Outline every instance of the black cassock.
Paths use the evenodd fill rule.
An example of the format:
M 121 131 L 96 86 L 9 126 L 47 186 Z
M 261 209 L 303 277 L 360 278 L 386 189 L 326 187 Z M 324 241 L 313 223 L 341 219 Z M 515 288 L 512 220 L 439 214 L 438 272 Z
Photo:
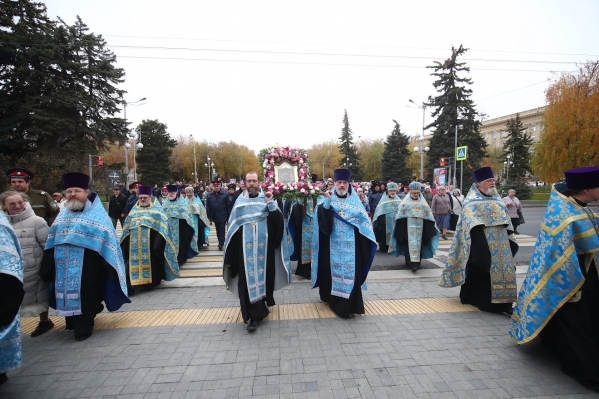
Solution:
M 239 275 L 238 284 L 238 291 L 242 315 L 244 322 L 246 322 L 250 319 L 253 321 L 261 321 L 268 316 L 269 312 L 268 306 L 275 306 L 274 294 L 275 268 L 275 249 L 279 248 L 284 232 L 284 220 L 281 212 L 277 210 L 269 212 L 267 219 L 268 236 L 267 253 L 267 263 L 265 275 L 266 293 L 266 297 L 261 299 L 254 303 L 250 302 L 247 285 L 243 247 L 243 243 L 242 226 L 235 232 L 227 246 L 224 263 L 230 266 L 230 275 L 232 279 Z
M 193 227 L 189 225 L 185 219 L 178 219 L 179 223 L 179 243 L 178 254 L 177 258 L 179 266 L 181 266 L 186 263 L 187 259 L 191 259 L 197 255 L 191 248 L 191 242 L 193 238 L 194 232 Z
M 150 229 L 151 269 L 152 282 L 147 284 L 132 286 L 130 280 L 129 258 L 130 240 L 131 236 L 129 235 L 121 244 L 121 248 L 126 268 L 127 288 L 131 294 L 136 288 L 152 288 L 158 286 L 165 277 L 164 265 L 165 261 L 164 255 L 164 251 L 166 243 L 164 238 L 155 229 Z
M 13 322 L 20 308 L 25 293 L 23 288 L 23 284 L 17 277 L 4 273 L 0 273 L 0 328 L 5 327 Z
M 409 250 L 409 242 L 408 240 L 409 236 L 407 218 L 396 219 L 396 224 L 394 234 L 398 245 L 403 249 L 406 265 L 411 268 L 412 265 Z M 430 220 L 423 220 L 423 227 L 421 243 L 421 253 L 422 251 L 422 247 L 428 243 L 433 237 L 437 235 L 437 231 L 435 226 L 435 222 Z M 419 265 L 422 262 L 418 262 Z
M 460 295 L 461 302 L 465 304 L 470 304 L 477 307 L 482 311 L 497 313 L 508 312 L 512 310 L 512 303 L 491 303 L 491 299 L 492 295 L 490 270 L 491 266 L 491 255 L 489 247 L 484 231 L 485 226 L 480 225 L 471 229 L 470 233 L 471 237 L 471 247 L 468 261 L 466 267 L 466 276 L 465 283 L 461 286 Z M 516 251 L 516 244 L 510 240 L 510 245 L 513 255 Z
M 80 289 L 81 315 L 65 317 L 66 329 L 73 330 L 76 338 L 92 335 L 95 316 L 103 311 L 104 307 L 102 301 L 115 300 L 122 303 L 130 303 L 130 301 L 121 290 L 117 272 L 99 253 L 85 248 L 82 266 Z M 43 281 L 50 282 L 55 282 L 55 267 L 54 248 L 45 250 L 40 270 L 40 274 Z M 54 287 L 50 294 L 50 307 L 56 309 L 56 297 Z
M 206 225 L 202 220 L 199 215 L 195 214 L 191 215 L 197 219 L 198 231 L 198 238 L 197 242 L 198 246 L 198 249 L 200 249 L 206 244 L 207 244 L 206 238 L 204 232 Z
M 289 224 L 293 224 L 295 232 L 295 235 L 293 240 L 294 246 L 294 253 L 291 257 L 291 260 L 297 260 L 297 265 L 295 275 L 301 276 L 307 279 L 311 279 L 311 262 L 303 263 L 302 258 L 303 227 L 304 219 L 304 204 L 296 203 L 293 207 L 291 213 L 291 217 L 289 220 Z
M 579 262 L 585 281 L 582 286 L 582 294 L 579 302 L 567 302 L 559 309 L 540 333 L 543 345 L 556 351 L 561 363 L 563 372 L 577 380 L 588 388 L 599 392 L 599 279 L 597 273 L 596 265 L 592 261 L 588 273 L 583 265 L 585 256 L 593 256 L 583 254 L 578 256 Z
M 373 230 L 376 239 L 379 244 L 379 248 L 381 252 L 388 252 L 388 246 L 386 242 L 386 214 L 381 214 L 383 215 L 379 215 L 377 219 L 373 221 Z
M 332 232 L 333 224 L 333 213 L 331 209 L 325 209 L 322 205 L 317 207 L 318 216 L 319 240 L 318 267 L 318 281 L 320 298 L 324 302 L 328 303 L 331 310 L 340 317 L 345 318 L 352 317 L 353 314 L 364 314 L 364 306 L 361 289 L 362 281 L 362 275 L 361 266 L 369 261 L 370 257 L 370 240 L 360 234 L 358 228 L 354 227 L 355 245 L 355 273 L 354 286 L 350 294 L 349 298 L 343 298 L 331 294 L 332 282 L 330 256 L 330 236 Z

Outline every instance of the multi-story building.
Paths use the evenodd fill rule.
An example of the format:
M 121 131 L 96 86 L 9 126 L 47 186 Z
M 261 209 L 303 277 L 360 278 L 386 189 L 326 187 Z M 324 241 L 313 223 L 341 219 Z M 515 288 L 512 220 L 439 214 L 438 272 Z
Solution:
M 516 113 L 491 119 L 483 120 L 480 130 L 482 135 L 488 143 L 487 151 L 492 152 L 497 149 L 501 149 L 507 139 L 508 132 L 506 126 L 508 120 L 516 117 Z M 519 112 L 520 118 L 528 134 L 530 135 L 534 142 L 538 141 L 542 132 L 542 121 L 545 108 L 544 106 L 525 111 Z

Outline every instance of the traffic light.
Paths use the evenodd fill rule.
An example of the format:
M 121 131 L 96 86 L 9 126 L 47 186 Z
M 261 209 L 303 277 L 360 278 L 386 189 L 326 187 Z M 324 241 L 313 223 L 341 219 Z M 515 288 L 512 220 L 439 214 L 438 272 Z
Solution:
M 446 158 L 444 157 L 443 156 L 440 160 L 440 166 L 442 167 L 446 166 Z
M 103 161 L 102 156 L 97 156 L 96 163 L 97 166 L 101 166 L 103 165 Z
M 455 161 L 454 158 L 455 157 L 450 157 L 448 161 L 449 162 L 449 166 L 453 166 Z

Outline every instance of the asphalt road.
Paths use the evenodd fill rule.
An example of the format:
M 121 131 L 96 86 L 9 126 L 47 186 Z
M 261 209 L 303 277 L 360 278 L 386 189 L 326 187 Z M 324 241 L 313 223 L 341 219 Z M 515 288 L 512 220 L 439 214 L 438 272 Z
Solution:
M 521 234 L 521 242 L 518 252 L 515 257 L 515 264 L 518 266 L 528 265 L 533 254 L 534 246 L 545 210 L 545 207 L 524 207 L 523 214 L 526 223 L 518 227 L 518 230 Z M 377 250 L 371 270 L 405 270 L 409 268 L 405 265 L 405 260 L 403 256 L 399 257 L 395 257 Z M 445 264 L 448 250 L 450 245 L 445 244 L 441 244 L 437 251 L 437 255 L 431 260 L 427 260 L 423 261 L 421 267 L 425 269 L 443 268 Z M 599 214 L 599 203 L 595 202 L 591 207 Z

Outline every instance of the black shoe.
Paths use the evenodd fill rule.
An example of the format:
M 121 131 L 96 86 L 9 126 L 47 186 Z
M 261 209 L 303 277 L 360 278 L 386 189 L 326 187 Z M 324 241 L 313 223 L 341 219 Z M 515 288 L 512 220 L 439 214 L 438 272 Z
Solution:
M 259 323 L 260 322 L 256 321 L 250 319 L 249 321 L 248 319 L 248 324 L 247 328 L 246 328 L 248 332 L 253 332 L 257 330 Z
M 506 310 L 501 312 L 502 314 L 507 316 L 511 318 L 513 314 L 513 309 L 508 309 L 510 310 Z
M 1 385 L 7 382 L 8 380 L 7 374 L 5 373 L 1 373 L 0 376 L 0 385 Z
M 37 328 L 31 333 L 31 337 L 36 337 L 41 335 L 52 329 L 54 327 L 54 323 L 49 319 L 48 320 L 39 322 Z
M 219 245 L 218 248 L 219 250 L 223 250 L 223 245 Z
M 514 234 L 518 235 L 521 233 L 516 230 L 514 230 Z
M 442 239 L 444 240 L 448 240 L 449 239 L 445 236 L 447 235 L 442 235 Z
M 75 341 L 83 341 L 90 337 L 93 334 L 91 333 L 87 334 L 74 338 L 77 340 Z
M 418 266 L 413 265 L 411 268 L 411 270 L 414 274 L 418 269 Z

